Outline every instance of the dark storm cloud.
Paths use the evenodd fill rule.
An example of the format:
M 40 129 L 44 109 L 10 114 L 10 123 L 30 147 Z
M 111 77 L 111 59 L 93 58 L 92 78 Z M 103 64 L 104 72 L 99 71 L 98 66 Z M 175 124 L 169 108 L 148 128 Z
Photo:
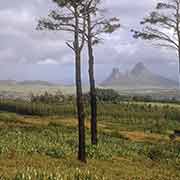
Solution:
M 35 30 L 38 18 L 47 15 L 49 10 L 55 8 L 55 4 L 53 4 L 51 0 L 30 0 L 32 1 L 24 0 L 8 0 L 0 2 L 0 37 L 1 41 L 0 46 L 0 64 L 13 63 L 25 63 L 48 64 L 73 64 L 72 51 L 65 46 L 64 40 L 70 39 L 65 33 L 39 32 Z M 139 61 L 145 62 L 147 64 L 161 64 L 162 62 L 168 66 L 173 66 L 176 62 L 174 53 L 167 53 L 167 50 L 161 50 L 139 40 L 134 40 L 130 31 L 131 28 L 139 28 L 139 22 L 143 16 L 147 14 L 147 12 L 152 10 L 155 5 L 156 0 L 143 0 L 139 1 L 125 0 L 106 0 L 103 6 L 108 10 L 107 13 L 108 16 L 116 16 L 120 18 L 122 26 L 122 29 L 110 36 L 104 36 L 104 43 L 99 45 L 95 48 L 96 54 L 96 64 L 115 65 L 120 66 L 124 65 L 128 66 L 134 64 Z

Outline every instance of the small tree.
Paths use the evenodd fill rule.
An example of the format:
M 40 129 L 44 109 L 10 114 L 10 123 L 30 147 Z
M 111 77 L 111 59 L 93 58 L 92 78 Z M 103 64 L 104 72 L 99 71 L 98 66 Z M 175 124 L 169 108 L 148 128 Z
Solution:
M 58 6 L 60 8 L 59 12 L 58 10 L 51 11 L 51 12 L 48 17 L 49 18 L 43 18 L 39 20 L 38 27 L 39 30 L 44 30 L 44 29 L 56 31 L 63 31 L 72 33 L 74 37 L 73 39 L 73 43 L 71 44 L 68 42 L 65 43 L 73 50 L 75 57 L 76 83 L 77 101 L 77 108 L 79 127 L 79 140 L 78 159 L 81 161 L 86 162 L 85 147 L 85 118 L 83 100 L 82 91 L 81 70 L 81 54 L 84 44 L 85 39 L 83 31 L 85 31 L 85 20 L 82 15 L 82 14 L 86 13 L 82 10 L 82 4 L 83 0 L 53 0 Z
M 161 2 L 157 3 L 157 5 L 155 11 L 151 12 L 149 16 L 144 18 L 144 19 L 140 24 L 144 26 L 143 30 L 142 31 L 132 30 L 134 39 L 135 38 L 141 38 L 145 40 L 154 40 L 158 43 L 156 44 L 163 47 L 170 48 L 176 50 L 179 60 L 179 82 L 180 80 L 180 0 L 161 0 Z
M 99 8 L 99 7 L 101 0 L 86 0 L 83 4 L 85 9 L 86 15 L 85 13 L 87 27 L 86 34 L 87 43 L 88 47 L 89 65 L 89 73 L 90 93 L 91 114 L 91 140 L 92 144 L 96 145 L 97 143 L 97 108 L 96 89 L 94 71 L 94 53 L 93 46 L 98 43 L 99 43 L 101 39 L 100 39 L 99 35 L 106 33 L 111 33 L 113 32 L 120 27 L 119 20 L 120 19 L 115 18 L 107 19 L 102 15 L 102 11 Z

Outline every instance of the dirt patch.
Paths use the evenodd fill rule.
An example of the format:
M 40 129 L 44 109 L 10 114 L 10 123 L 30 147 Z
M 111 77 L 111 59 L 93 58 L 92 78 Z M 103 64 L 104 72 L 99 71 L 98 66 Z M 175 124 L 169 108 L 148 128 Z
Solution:
M 146 133 L 138 131 L 128 132 L 130 131 L 124 131 L 120 132 L 120 133 L 125 136 L 129 139 L 135 141 L 151 141 L 149 142 L 154 141 L 169 140 L 168 136 L 160 135 L 161 134 L 150 133 Z

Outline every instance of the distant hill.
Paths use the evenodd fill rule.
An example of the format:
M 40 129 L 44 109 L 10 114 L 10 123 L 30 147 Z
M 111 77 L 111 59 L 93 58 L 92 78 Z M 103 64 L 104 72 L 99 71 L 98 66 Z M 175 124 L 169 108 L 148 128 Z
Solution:
M 177 82 L 166 78 L 156 74 L 152 73 L 144 64 L 140 62 L 141 63 L 136 64 L 132 70 L 128 73 L 121 73 L 118 68 L 114 68 L 112 71 L 112 72 L 108 78 L 100 84 L 103 86 L 118 86 L 124 88 L 174 88 L 178 86 L 178 84 Z
M 14 80 L 0 80 L 0 85 L 15 85 L 16 83 L 16 81 Z
M 47 86 L 53 86 L 54 84 L 47 81 L 36 80 L 32 81 L 34 80 L 28 80 L 20 82 L 19 82 L 16 84 L 23 85 L 34 85 Z
M 32 81 L 34 80 L 19 81 L 21 82 L 13 80 L 12 80 L 0 80 L 0 85 L 32 85 L 47 86 L 51 86 L 56 85 L 47 81 L 36 80 Z

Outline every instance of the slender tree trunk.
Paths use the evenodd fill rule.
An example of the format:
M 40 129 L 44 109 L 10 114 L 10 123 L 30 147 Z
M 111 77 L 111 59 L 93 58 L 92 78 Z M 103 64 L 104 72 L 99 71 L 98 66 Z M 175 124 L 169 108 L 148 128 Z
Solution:
M 178 86 L 180 90 L 180 49 L 179 47 L 178 54 L 178 62 L 179 66 L 177 67 L 179 67 L 178 78 Z
M 82 90 L 81 75 L 81 70 L 80 57 L 78 53 L 76 56 L 76 77 L 77 99 L 77 109 L 78 115 L 79 131 L 79 144 L 78 159 L 81 161 L 86 162 L 85 145 L 85 120 L 84 111 Z
M 176 21 L 176 26 L 178 41 L 178 62 L 179 66 L 177 67 L 179 67 L 178 78 L 178 87 L 180 90 L 180 36 L 179 23 L 180 25 L 179 17 L 180 3 L 179 1 L 175 2 L 177 3 L 176 14 L 176 19 L 177 23 Z
M 76 58 L 75 59 L 76 80 L 76 84 L 77 102 L 77 110 L 78 114 L 79 132 L 79 144 L 78 155 L 78 159 L 83 162 L 86 162 L 85 144 L 85 117 L 84 113 L 83 96 L 82 90 L 81 73 L 81 51 L 79 47 L 79 21 L 78 17 L 77 8 L 75 8 L 75 12 L 76 16 L 75 19 L 76 23 L 75 28 L 75 39 L 74 43 L 75 49 Z
M 91 26 L 91 18 L 89 14 L 87 18 L 88 24 L 88 45 L 89 63 L 89 75 L 90 89 L 90 93 L 91 115 L 91 140 L 92 144 L 97 145 L 97 108 L 96 91 L 95 83 L 94 72 L 94 60 L 92 44 Z

